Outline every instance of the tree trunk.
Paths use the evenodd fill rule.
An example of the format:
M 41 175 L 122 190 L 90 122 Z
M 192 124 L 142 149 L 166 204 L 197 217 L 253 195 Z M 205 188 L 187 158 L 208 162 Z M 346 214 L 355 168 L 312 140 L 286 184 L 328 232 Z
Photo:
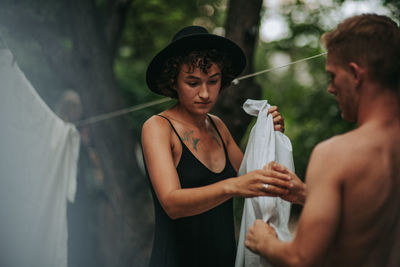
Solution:
M 68 213 L 80 216 L 86 213 L 93 213 L 92 227 L 85 227 L 86 231 L 69 228 L 70 234 L 77 242 L 68 246 L 77 246 L 87 238 L 94 238 L 98 243 L 94 252 L 97 257 L 96 266 L 146 266 L 150 250 L 152 230 L 151 215 L 151 203 L 148 199 L 146 180 L 139 170 L 135 154 L 138 143 L 133 140 L 133 136 L 128 122 L 122 117 L 100 122 L 79 128 L 85 134 L 82 138 L 79 179 L 78 184 L 82 186 L 86 183 L 83 179 L 95 179 L 92 184 L 100 184 L 96 190 L 88 189 L 83 191 L 78 187 L 78 194 L 82 193 L 95 200 L 88 203 L 76 203 L 70 206 L 72 210 L 81 204 L 82 212 Z M 114 25 L 105 25 L 99 18 L 98 10 L 92 0 L 66 0 L 52 4 L 50 0 L 47 5 L 39 6 L 29 5 L 30 1 L 20 2 L 8 1 L 0 10 L 0 25 L 8 30 L 9 35 L 20 44 L 28 39 L 39 44 L 54 76 L 48 83 L 61 84 L 59 90 L 71 89 L 79 93 L 82 102 L 84 118 L 90 117 L 126 107 L 121 93 L 116 84 L 113 72 L 113 59 L 123 19 L 118 24 L 118 18 L 131 1 L 109 1 L 118 5 L 118 16 L 114 16 L 108 21 Z M 74 266 L 89 266 L 79 261 L 92 255 L 86 251 L 80 251 L 81 256 L 74 260 Z M 84 227 L 85 221 L 80 218 L 75 218 L 75 227 Z M 84 170 L 97 171 L 98 176 L 88 177 Z M 55 88 L 39 90 L 43 95 Z M 65 48 L 65 40 L 70 40 L 70 47 Z M 81 232 L 83 236 L 78 237 L 74 231 Z M 91 235 L 87 231 L 95 231 Z M 51 18 L 45 15 L 52 14 Z
M 129 266 L 133 263 L 137 266 L 144 266 L 147 259 L 149 240 L 142 239 L 149 235 L 151 225 L 146 212 L 149 208 L 144 206 L 146 195 L 145 179 L 140 175 L 134 153 L 136 145 L 133 140 L 127 121 L 123 118 L 116 118 L 90 125 L 90 129 L 93 145 L 97 150 L 104 172 L 104 185 L 106 198 L 99 210 L 99 236 L 101 261 L 106 266 Z M 124 107 L 121 94 L 116 85 L 113 73 L 113 59 L 114 51 L 110 51 L 107 46 L 108 43 L 102 30 L 97 27 L 94 7 L 87 1 L 76 0 L 69 3 L 71 9 L 69 13 L 73 23 L 71 30 L 74 42 L 74 52 L 77 56 L 79 73 L 76 81 L 76 87 L 81 93 L 88 117 L 116 110 Z
M 253 72 L 253 61 L 255 49 L 257 43 L 260 20 L 260 13 L 263 0 L 230 0 L 228 10 L 225 28 L 226 28 L 226 37 L 236 42 L 243 50 L 247 59 L 246 67 L 242 75 L 248 74 Z M 249 98 L 258 100 L 261 96 L 261 88 L 251 77 L 241 81 L 238 85 L 232 86 L 221 92 L 218 103 L 215 110 L 216 114 L 226 123 L 231 132 L 233 137 L 239 144 L 252 118 L 244 112 L 241 108 L 245 100 Z

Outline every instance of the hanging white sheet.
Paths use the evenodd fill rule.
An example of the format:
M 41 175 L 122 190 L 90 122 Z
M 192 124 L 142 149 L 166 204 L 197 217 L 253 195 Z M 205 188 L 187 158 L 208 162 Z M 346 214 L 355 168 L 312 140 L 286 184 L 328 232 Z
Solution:
M 76 181 L 77 163 L 80 137 L 74 125 L 64 122 L 55 115 L 43 101 L 16 64 L 10 51 L 0 49 L 0 186 L 0 266 L 9 267 L 67 267 L 67 227 L 66 212 L 67 200 L 73 201 L 76 189 Z
M 253 100 L 249 99 L 244 103 L 243 108 L 248 114 L 258 117 L 256 123 L 251 130 L 243 161 L 237 175 L 241 175 L 257 169 L 261 169 L 271 161 L 275 161 L 287 167 L 289 170 L 294 171 L 294 167 L 291 142 L 287 136 L 280 132 L 274 130 L 272 114 L 268 114 L 268 110 L 270 106 L 266 100 Z M 256 219 L 261 219 L 264 221 L 269 221 L 276 231 L 280 240 L 287 241 L 292 239 L 288 226 L 291 204 L 286 201 L 276 197 L 256 197 L 245 199 L 240 231 L 238 245 L 235 267 L 247 267 L 272 266 L 266 260 L 255 254 L 245 247 L 244 242 L 249 227 L 253 225 Z

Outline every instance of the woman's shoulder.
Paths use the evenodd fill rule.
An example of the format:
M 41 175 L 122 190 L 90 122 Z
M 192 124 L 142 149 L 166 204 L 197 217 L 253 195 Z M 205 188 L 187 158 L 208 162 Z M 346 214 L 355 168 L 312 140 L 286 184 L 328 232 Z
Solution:
M 217 127 L 222 126 L 220 127 L 225 127 L 226 129 L 226 126 L 224 122 L 223 123 L 222 119 L 215 115 L 209 113 L 208 115 L 210 116 L 213 121 L 217 126 Z
M 215 124 L 218 130 L 221 134 L 221 135 L 225 137 L 224 139 L 229 138 L 231 135 L 229 131 L 229 130 L 225 124 L 222 119 L 217 116 L 212 114 L 208 114 L 211 118 L 212 120 Z
M 158 134 L 156 133 L 163 134 L 164 134 L 171 131 L 171 127 L 167 119 L 159 115 L 153 115 L 144 122 L 142 126 L 142 134 L 153 133 Z

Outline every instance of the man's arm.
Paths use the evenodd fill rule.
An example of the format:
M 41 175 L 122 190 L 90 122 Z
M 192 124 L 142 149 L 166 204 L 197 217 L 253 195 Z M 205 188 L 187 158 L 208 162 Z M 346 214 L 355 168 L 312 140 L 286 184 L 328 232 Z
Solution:
M 341 209 L 341 178 L 338 170 L 340 166 L 336 165 L 340 159 L 340 155 L 335 155 L 334 149 L 334 144 L 331 140 L 318 145 L 313 151 L 307 171 L 306 179 L 307 183 L 307 198 L 299 222 L 295 239 L 291 242 L 283 242 L 278 240 L 273 228 L 261 221 L 257 221 L 250 229 L 246 237 L 246 245 L 252 251 L 262 255 L 271 263 L 276 266 L 312 266 L 321 264 L 336 234 L 340 219 Z

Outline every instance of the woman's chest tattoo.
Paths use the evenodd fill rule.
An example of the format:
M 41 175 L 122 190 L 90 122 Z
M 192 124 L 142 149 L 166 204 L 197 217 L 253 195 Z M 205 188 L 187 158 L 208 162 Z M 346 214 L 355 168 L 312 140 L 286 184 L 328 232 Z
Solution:
M 199 151 L 198 150 L 197 146 L 200 140 L 201 139 L 194 136 L 194 131 L 192 130 L 190 131 L 184 131 L 180 139 L 187 144 L 188 144 L 192 147 L 197 151 Z M 217 144 L 220 148 L 221 146 L 221 141 L 218 136 L 216 131 L 214 130 L 215 131 L 210 131 L 213 139 Z
M 197 151 L 197 145 L 200 140 L 200 138 L 193 137 L 194 131 L 188 131 L 190 132 L 185 131 L 182 137 L 180 137 L 183 142 L 187 142 L 188 143 Z
M 216 131 L 215 130 L 211 130 L 211 133 L 214 140 L 215 140 L 219 147 L 221 147 L 221 143 L 218 135 Z

